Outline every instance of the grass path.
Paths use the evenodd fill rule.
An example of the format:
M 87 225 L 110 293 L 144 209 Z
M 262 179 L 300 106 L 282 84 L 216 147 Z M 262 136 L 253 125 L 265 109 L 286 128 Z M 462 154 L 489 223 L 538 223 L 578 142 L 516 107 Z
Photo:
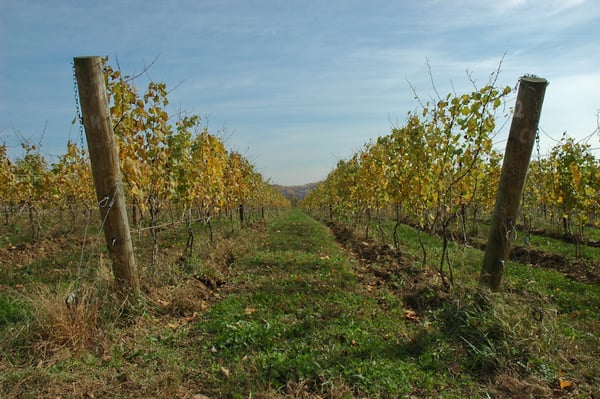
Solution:
M 249 397 L 289 395 L 308 398 L 310 392 L 327 397 L 351 397 L 355 396 L 380 397 L 460 395 L 461 385 L 471 385 L 471 378 L 453 374 L 444 364 L 444 360 L 423 346 L 427 335 L 422 326 L 407 318 L 401 299 L 386 290 L 368 292 L 353 269 L 357 261 L 338 245 L 326 227 L 297 210 L 293 210 L 270 224 L 265 240 L 256 250 L 237 259 L 232 266 L 234 277 L 224 299 L 213 306 L 194 327 L 194 343 L 202 354 L 193 360 L 198 367 L 207 371 L 206 380 L 211 381 L 206 393 L 209 397 Z M 431 373 L 431 367 L 442 372 Z

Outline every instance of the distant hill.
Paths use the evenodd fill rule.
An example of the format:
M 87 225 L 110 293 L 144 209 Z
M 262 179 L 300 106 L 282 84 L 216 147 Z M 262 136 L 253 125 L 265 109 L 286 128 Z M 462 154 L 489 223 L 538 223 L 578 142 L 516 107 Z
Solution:
M 304 185 L 296 186 L 286 186 L 275 184 L 272 185 L 276 190 L 282 194 L 291 201 L 294 206 L 298 200 L 305 198 L 308 193 L 322 182 L 316 182 L 314 183 L 309 183 Z

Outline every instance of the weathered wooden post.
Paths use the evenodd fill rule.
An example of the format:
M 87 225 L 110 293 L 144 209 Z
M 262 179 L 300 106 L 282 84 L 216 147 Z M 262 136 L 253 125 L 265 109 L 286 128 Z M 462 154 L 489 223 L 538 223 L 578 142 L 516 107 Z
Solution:
M 513 236 L 528 167 L 534 143 L 546 88 L 548 83 L 546 79 L 530 76 L 521 77 L 512 121 L 506 146 L 499 186 L 486 249 L 480 279 L 480 285 L 498 291 L 502 279 L 505 266 L 511 247 L 511 237 Z
M 139 294 L 139 279 L 135 261 L 126 209 L 117 148 L 114 137 L 103 71 L 103 65 L 102 58 L 97 56 L 74 58 L 75 71 L 79 94 L 83 123 L 85 129 L 95 186 L 107 247 L 112 261 L 113 273 L 118 291 L 125 296 L 134 296 Z

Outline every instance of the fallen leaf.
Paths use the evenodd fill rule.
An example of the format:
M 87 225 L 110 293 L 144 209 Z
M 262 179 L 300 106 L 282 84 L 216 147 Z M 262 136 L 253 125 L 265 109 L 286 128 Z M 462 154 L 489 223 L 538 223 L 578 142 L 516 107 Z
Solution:
M 561 390 L 569 389 L 573 388 L 573 383 L 569 380 L 563 378 L 563 371 L 559 369 L 558 373 L 557 374 L 557 378 L 559 382 L 559 386 Z
M 220 369 L 221 373 L 227 378 L 231 377 L 230 376 L 230 371 L 227 369 L 221 366 Z
M 167 326 L 167 328 L 174 330 L 176 330 L 179 326 L 178 324 L 174 323 L 168 323 Z
M 417 314 L 414 310 L 410 309 L 406 309 L 408 310 L 405 310 L 405 318 L 411 320 L 415 321 L 419 321 L 420 320 Z
M 559 382 L 560 388 L 564 390 L 567 389 L 572 388 L 573 385 L 571 381 L 564 379 L 560 379 Z
M 199 315 L 198 312 L 193 312 L 193 314 L 191 316 L 185 317 L 185 320 L 188 322 L 194 321 Z
M 246 307 L 245 312 L 246 315 L 250 315 L 256 312 L 257 310 L 256 308 L 252 307 Z

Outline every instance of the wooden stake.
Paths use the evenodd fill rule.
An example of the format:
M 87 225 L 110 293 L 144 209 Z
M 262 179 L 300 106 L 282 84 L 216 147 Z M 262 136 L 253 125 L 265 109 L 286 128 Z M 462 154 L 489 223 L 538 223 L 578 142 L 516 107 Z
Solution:
M 113 273 L 118 291 L 124 295 L 136 296 L 140 292 L 138 273 L 134 257 L 126 209 L 117 148 L 114 138 L 104 77 L 102 58 L 97 56 L 74 58 L 75 72 L 77 81 L 82 114 L 90 156 L 92 170 L 107 247 L 112 261 Z
M 548 81 L 542 78 L 526 76 L 521 78 L 517 96 L 515 108 L 506 146 L 499 186 L 481 273 L 480 285 L 491 289 L 495 291 L 499 289 L 515 232 L 517 219 L 526 176 L 536 134 L 546 88 Z

